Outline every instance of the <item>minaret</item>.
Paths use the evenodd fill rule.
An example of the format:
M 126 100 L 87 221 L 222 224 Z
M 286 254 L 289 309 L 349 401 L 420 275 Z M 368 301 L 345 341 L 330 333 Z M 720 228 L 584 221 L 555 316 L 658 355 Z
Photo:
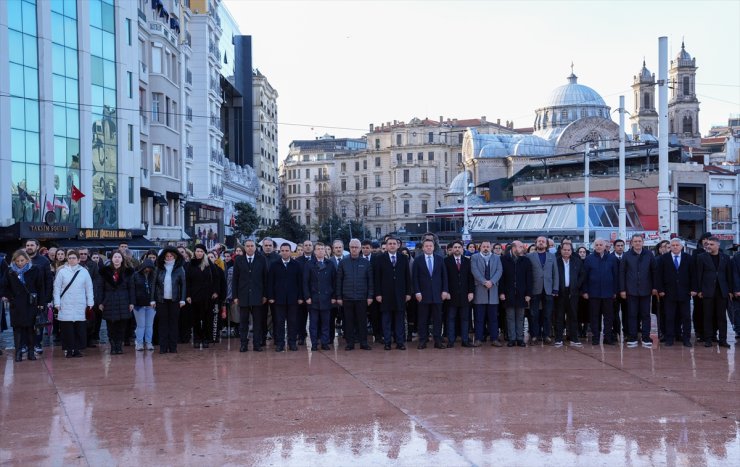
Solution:
M 649 134 L 657 137 L 658 133 L 658 114 L 655 108 L 655 74 L 650 72 L 646 67 L 644 59 L 642 67 L 638 74 L 633 77 L 634 109 L 630 117 L 630 121 L 633 134 Z
M 676 138 L 681 145 L 691 147 L 700 147 L 701 137 L 699 129 L 699 102 L 697 98 L 695 89 L 696 67 L 695 58 L 692 58 L 686 50 L 682 40 L 681 50 L 675 60 L 671 61 L 669 71 L 671 94 L 668 106 L 669 128 L 669 135 Z

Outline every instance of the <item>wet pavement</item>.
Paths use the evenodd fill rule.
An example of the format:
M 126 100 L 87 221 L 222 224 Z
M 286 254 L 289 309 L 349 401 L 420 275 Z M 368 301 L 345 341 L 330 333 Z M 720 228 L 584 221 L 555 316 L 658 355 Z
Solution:
M 0 462 L 21 465 L 414 465 L 605 465 L 740 465 L 740 387 L 736 364 L 737 349 L 665 347 L 627 349 L 619 346 L 497 348 L 447 349 L 384 351 L 382 345 L 374 345 L 372 351 L 312 351 L 300 346 L 298 352 L 238 352 L 238 340 L 232 338 L 203 351 L 182 345 L 178 354 L 161 355 L 126 347 L 124 356 L 110 356 L 106 346 L 88 350 L 84 359 L 64 359 L 60 347 L 48 347 L 37 362 L 14 363 L 10 351 L 0 357 Z

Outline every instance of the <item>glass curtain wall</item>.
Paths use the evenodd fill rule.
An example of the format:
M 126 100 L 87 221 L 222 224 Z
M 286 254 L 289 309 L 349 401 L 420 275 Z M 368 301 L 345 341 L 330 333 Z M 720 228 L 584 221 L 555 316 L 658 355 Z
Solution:
M 9 62 L 10 113 L 11 139 L 10 143 L 11 159 L 11 185 L 13 217 L 18 221 L 30 222 L 41 221 L 40 176 L 40 147 L 38 90 L 39 86 L 38 71 L 37 20 L 35 0 L 7 0 L 0 3 L 8 12 L 8 40 L 6 51 Z
M 77 26 L 77 2 L 73 0 L 56 0 L 51 3 L 52 57 L 53 125 L 54 135 L 53 163 L 54 167 L 54 195 L 52 201 L 58 220 L 80 226 L 80 204 L 71 200 L 72 185 L 80 188 L 80 153 L 78 65 Z
M 118 162 L 117 146 L 118 142 L 116 88 L 115 16 L 113 0 L 87 0 L 90 12 L 91 81 L 92 85 L 91 99 L 92 121 L 93 197 L 94 206 L 93 217 L 95 226 L 106 228 L 118 228 L 118 186 L 117 182 Z

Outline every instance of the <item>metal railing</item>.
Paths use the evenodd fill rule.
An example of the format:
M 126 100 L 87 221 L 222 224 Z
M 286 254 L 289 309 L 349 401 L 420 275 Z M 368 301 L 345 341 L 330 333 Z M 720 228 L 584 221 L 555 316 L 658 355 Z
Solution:
M 329 175 L 327 174 L 322 174 L 314 176 L 314 180 L 318 182 L 319 181 L 328 181 L 329 179 Z

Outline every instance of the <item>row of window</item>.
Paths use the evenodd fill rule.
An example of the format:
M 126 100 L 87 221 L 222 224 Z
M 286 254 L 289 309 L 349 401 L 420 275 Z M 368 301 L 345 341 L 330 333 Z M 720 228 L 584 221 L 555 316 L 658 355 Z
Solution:
M 406 137 L 408 145 L 419 144 L 448 144 L 448 133 L 440 134 L 436 134 L 430 131 L 426 135 L 426 142 L 422 141 L 422 134 L 418 133 L 419 139 L 417 143 L 417 132 L 406 133 Z M 396 133 L 396 146 L 403 146 L 403 133 Z M 380 138 L 375 138 L 374 145 L 375 150 L 381 149 L 381 142 Z M 464 136 L 461 131 L 457 136 L 457 144 L 462 145 Z

